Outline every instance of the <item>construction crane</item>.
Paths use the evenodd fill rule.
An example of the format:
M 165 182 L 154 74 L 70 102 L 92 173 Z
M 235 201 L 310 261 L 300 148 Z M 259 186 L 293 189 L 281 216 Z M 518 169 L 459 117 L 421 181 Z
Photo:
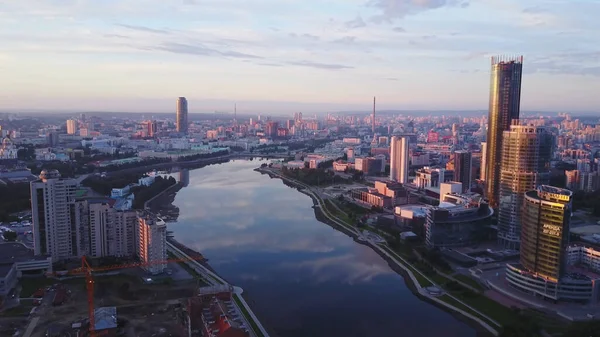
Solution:
M 82 259 L 82 263 L 81 267 L 70 271 L 69 274 L 73 274 L 78 275 L 85 274 L 86 287 L 87 291 L 88 303 L 89 327 L 90 337 L 99 337 L 95 330 L 95 318 L 94 295 L 94 284 L 93 273 L 107 271 L 130 268 L 152 266 L 150 265 L 166 264 L 170 262 L 187 262 L 200 260 L 200 258 L 178 259 L 172 259 L 143 262 L 130 263 L 126 264 L 96 267 L 92 267 L 88 262 L 85 256 Z

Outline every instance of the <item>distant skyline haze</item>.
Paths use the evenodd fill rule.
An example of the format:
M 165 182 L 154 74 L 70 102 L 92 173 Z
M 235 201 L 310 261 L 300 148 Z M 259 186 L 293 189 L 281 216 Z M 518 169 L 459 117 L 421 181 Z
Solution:
M 308 113 L 349 110 L 369 111 L 376 95 L 378 110 L 487 110 L 490 87 L 490 57 L 497 55 L 524 55 L 521 110 L 580 112 L 600 111 L 600 68 L 597 62 L 600 57 L 598 32 L 600 24 L 591 13 L 600 13 L 600 2 L 591 0 L 354 0 L 254 0 L 243 2 L 231 0 L 122 0 L 118 1 L 66 0 L 0 1 L 0 110 L 34 110 L 154 112 L 175 112 L 174 100 L 183 95 L 189 100 L 189 113 L 232 111 L 234 103 L 238 102 L 238 113 L 286 113 L 301 111 Z

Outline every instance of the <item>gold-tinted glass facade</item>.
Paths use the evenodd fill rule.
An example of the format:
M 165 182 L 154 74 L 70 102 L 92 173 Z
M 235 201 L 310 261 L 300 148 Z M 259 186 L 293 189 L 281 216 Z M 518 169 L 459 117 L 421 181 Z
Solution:
M 569 227 L 572 208 L 571 200 L 572 192 L 565 189 L 542 185 L 537 190 L 526 192 L 522 209 L 521 243 L 520 262 L 525 269 L 549 280 L 556 282 L 563 276 L 566 264 L 566 248 L 568 244 Z
M 501 162 L 502 138 L 503 132 L 509 129 L 512 119 L 519 119 L 522 70 L 523 57 L 506 59 L 499 57 L 493 57 L 491 71 L 490 91 L 488 125 L 487 141 L 486 176 L 486 195 L 491 206 L 495 208 L 498 207 L 500 166 Z
M 534 190 L 537 186 L 549 183 L 550 173 L 550 161 L 552 157 L 553 143 L 553 136 L 546 128 L 537 126 L 519 125 L 519 120 L 514 120 L 509 131 L 503 131 L 503 141 L 500 172 L 498 216 L 498 236 L 499 242 L 509 249 L 518 249 L 521 231 L 520 226 L 521 212 L 524 195 L 527 191 Z

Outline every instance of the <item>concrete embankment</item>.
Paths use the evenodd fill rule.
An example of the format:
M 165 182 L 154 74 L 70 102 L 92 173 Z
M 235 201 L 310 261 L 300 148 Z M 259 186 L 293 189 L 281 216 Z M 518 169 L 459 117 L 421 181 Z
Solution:
M 314 192 L 307 186 L 289 178 L 275 173 L 268 169 L 262 168 L 255 169 L 262 174 L 267 174 L 272 178 L 279 178 L 287 185 L 297 188 L 302 193 L 310 196 L 313 201 L 315 212 L 318 220 L 327 224 L 353 238 L 355 242 L 368 246 L 372 249 L 386 261 L 394 271 L 403 276 L 405 283 L 414 294 L 421 299 L 430 303 L 449 313 L 472 326 L 482 335 L 498 335 L 497 327 L 493 327 L 479 318 L 473 315 L 432 296 L 425 296 L 424 291 L 416 278 L 406 265 L 397 259 L 393 258 L 383 249 L 368 241 L 359 240 L 359 234 L 358 230 L 350 230 L 346 226 L 339 224 L 321 209 L 323 207 Z M 424 276 L 431 284 L 435 283 Z

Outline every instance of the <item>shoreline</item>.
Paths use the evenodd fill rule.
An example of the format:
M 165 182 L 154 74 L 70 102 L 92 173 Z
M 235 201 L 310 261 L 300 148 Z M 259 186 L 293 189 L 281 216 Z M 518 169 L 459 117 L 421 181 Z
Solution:
M 253 169 L 262 174 L 267 174 L 272 179 L 280 179 L 286 185 L 297 190 L 297 191 L 310 197 L 312 201 L 316 219 L 321 222 L 349 236 L 357 243 L 367 246 L 385 260 L 391 269 L 403 278 L 405 284 L 408 288 L 416 297 L 425 302 L 429 303 L 442 310 L 450 314 L 458 320 L 468 325 L 474 329 L 477 336 L 494 336 L 494 334 L 488 330 L 478 322 L 464 315 L 457 311 L 444 306 L 433 300 L 425 296 L 418 291 L 417 286 L 407 271 L 398 265 L 399 262 L 394 260 L 385 254 L 380 249 L 376 249 L 371 242 L 358 240 L 358 236 L 353 232 L 342 226 L 335 223 L 326 217 L 317 200 L 311 193 L 307 193 L 304 186 L 300 186 L 295 182 L 290 179 L 285 179 L 267 170 L 260 168 Z

